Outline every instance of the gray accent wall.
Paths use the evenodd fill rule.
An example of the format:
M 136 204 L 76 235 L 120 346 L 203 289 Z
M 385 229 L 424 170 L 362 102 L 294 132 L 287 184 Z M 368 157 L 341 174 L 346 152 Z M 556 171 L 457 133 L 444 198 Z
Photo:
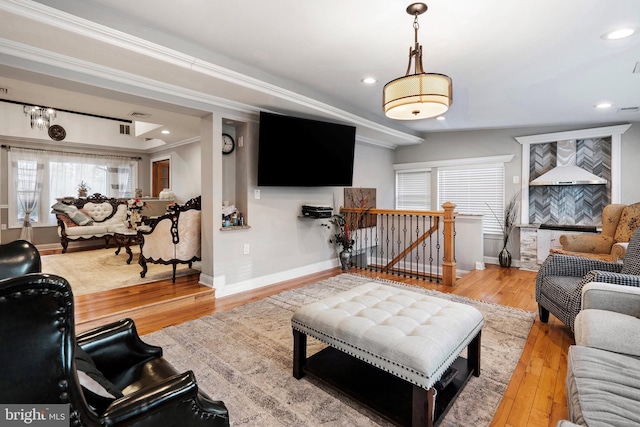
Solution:
M 576 142 L 576 165 L 608 181 L 606 185 L 580 185 L 530 186 L 529 191 L 529 224 L 535 224 L 551 223 L 556 224 L 602 225 L 602 209 L 611 202 L 611 137 L 581 140 Z M 555 167 L 557 163 L 556 143 L 530 144 L 530 180 L 533 180 Z

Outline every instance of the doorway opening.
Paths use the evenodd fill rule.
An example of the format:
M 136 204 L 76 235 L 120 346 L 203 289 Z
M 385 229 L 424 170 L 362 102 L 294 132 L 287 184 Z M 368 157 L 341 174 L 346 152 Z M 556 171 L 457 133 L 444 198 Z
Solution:
M 170 159 L 161 159 L 163 160 L 152 161 L 152 197 L 158 197 L 161 191 L 165 188 L 171 188 L 170 184 Z

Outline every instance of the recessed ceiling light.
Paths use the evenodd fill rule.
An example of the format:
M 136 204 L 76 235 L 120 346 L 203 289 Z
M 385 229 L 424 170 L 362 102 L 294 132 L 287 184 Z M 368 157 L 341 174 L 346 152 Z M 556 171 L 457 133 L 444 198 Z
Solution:
M 602 39 L 611 40 L 616 40 L 628 37 L 635 33 L 635 30 L 632 28 L 623 28 L 621 29 L 613 30 L 606 33 L 601 36 Z
M 443 121 L 446 119 L 444 116 L 438 116 L 436 119 L 436 120 Z
M 596 108 L 600 109 L 604 109 L 611 108 L 612 106 L 612 104 L 607 102 L 603 102 L 596 105 Z
M 170 131 L 168 130 L 162 130 L 161 133 L 164 134 L 170 134 Z
M 378 81 L 375 78 L 371 77 L 366 77 L 361 80 L 362 83 L 371 85 L 372 84 L 376 83 Z

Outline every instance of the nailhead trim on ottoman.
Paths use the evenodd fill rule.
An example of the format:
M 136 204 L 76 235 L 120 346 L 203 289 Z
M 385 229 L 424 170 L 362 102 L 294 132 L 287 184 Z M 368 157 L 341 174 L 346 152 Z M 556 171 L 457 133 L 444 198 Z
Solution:
M 312 337 L 422 388 L 430 389 L 481 330 L 484 322 L 482 314 L 476 309 L 468 305 L 381 284 L 371 282 L 302 307 L 292 316 L 292 329 Z

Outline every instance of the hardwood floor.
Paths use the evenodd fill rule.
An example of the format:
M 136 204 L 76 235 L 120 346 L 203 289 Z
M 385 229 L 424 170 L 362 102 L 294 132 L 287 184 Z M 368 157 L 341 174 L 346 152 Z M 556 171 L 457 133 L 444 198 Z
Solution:
M 141 335 L 219 311 L 227 310 L 290 289 L 303 286 L 342 273 L 341 269 L 337 268 L 323 272 L 280 283 L 257 290 L 217 299 L 213 298 L 213 289 L 197 284 L 197 275 L 178 278 L 175 285 L 168 281 L 127 287 L 101 293 L 76 297 L 76 309 L 77 329 L 82 330 L 124 317 L 132 317 L 135 321 Z M 564 382 L 566 375 L 567 352 L 574 339 L 570 329 L 550 315 L 549 324 L 544 324 L 537 318 L 532 328 L 521 358 L 493 420 L 492 426 L 523 427 L 555 426 L 558 420 L 568 418 Z M 454 288 L 414 279 L 359 270 L 351 272 L 367 276 L 384 278 L 475 299 L 529 311 L 537 311 L 535 300 L 535 272 L 522 271 L 516 268 L 504 269 L 489 264 L 485 270 L 476 270 L 460 278 Z

